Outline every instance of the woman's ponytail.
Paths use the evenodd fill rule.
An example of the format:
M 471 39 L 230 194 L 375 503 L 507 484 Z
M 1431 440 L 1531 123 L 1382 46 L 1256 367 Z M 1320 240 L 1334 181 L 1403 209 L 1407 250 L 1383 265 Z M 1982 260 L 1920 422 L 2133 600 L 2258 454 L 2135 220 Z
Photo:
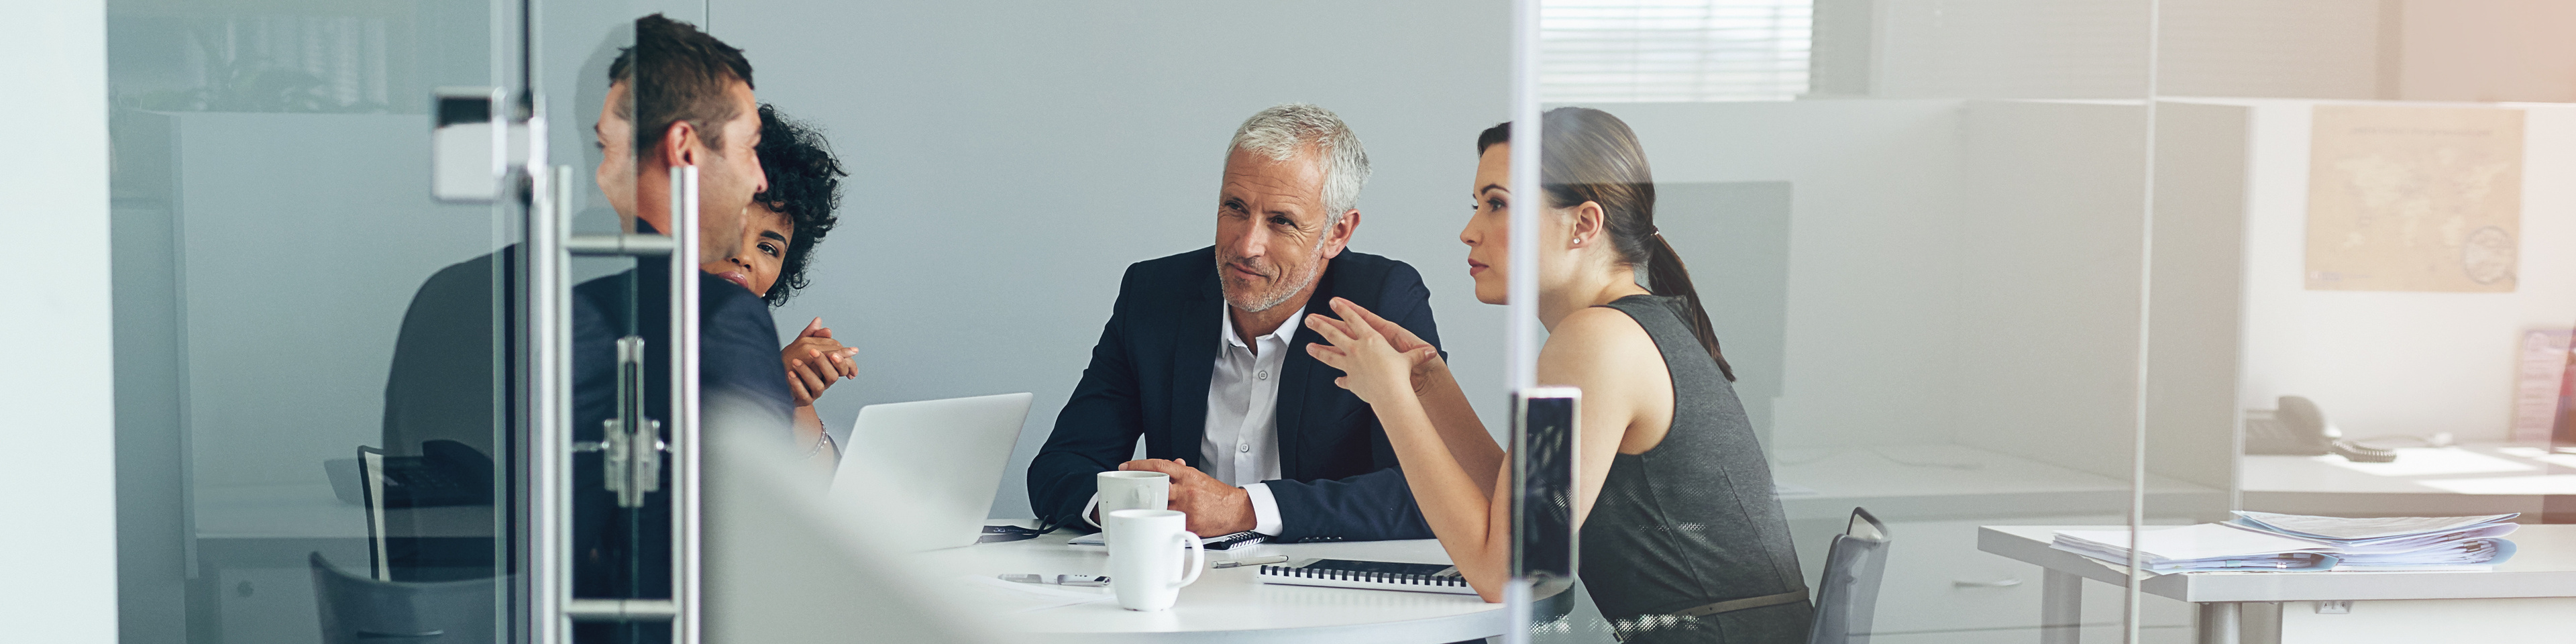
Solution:
M 1689 319 L 1685 320 L 1699 341 L 1712 357 L 1726 379 L 1731 382 L 1736 379 L 1730 364 L 1723 356 L 1712 323 L 1680 257 L 1659 233 L 1651 233 L 1647 242 L 1648 257 L 1645 263 L 1650 292 L 1659 296 L 1679 296 L 1688 304 Z
M 1721 351 L 1712 324 L 1679 256 L 1659 233 L 1654 221 L 1655 188 L 1647 159 L 1631 128 L 1614 116 L 1591 108 L 1561 107 L 1543 113 L 1544 143 L 1541 162 L 1541 182 L 1551 208 L 1570 208 L 1589 202 L 1602 207 L 1604 236 L 1624 266 L 1643 266 L 1652 295 L 1681 297 L 1688 304 L 1687 324 L 1730 383 L 1737 379 Z M 1509 141 L 1509 122 L 1485 130 L 1479 137 L 1477 152 Z

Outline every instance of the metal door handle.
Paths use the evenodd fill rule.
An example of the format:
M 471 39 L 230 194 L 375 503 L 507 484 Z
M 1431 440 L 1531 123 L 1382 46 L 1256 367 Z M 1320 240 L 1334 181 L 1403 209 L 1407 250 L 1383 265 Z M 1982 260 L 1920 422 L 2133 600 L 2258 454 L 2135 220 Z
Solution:
M 2017 578 L 2008 577 L 2002 579 L 1987 581 L 1953 580 L 1953 588 L 2006 588 L 2020 586 L 2023 582 Z

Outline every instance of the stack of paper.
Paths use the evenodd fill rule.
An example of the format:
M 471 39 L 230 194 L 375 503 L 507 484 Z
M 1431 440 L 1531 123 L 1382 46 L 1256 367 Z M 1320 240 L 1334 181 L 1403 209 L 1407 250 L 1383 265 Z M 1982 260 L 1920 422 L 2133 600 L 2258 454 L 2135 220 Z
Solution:
M 2223 524 L 2201 524 L 2187 526 L 2147 528 L 2136 532 L 2136 544 L 2145 570 L 2159 574 L 2196 571 L 2295 571 L 2331 569 L 2339 563 L 2332 546 L 2319 542 Z M 2128 530 L 2064 530 L 2055 532 L 2051 547 L 2126 566 L 2130 556 L 2131 534 Z
M 2516 531 L 2518 513 L 2457 517 L 2349 518 L 2239 511 L 2229 525 L 2330 545 L 2345 569 L 2390 569 L 2394 567 L 2446 567 L 2492 565 L 2509 559 L 2515 551 L 2514 543 L 2501 537 Z

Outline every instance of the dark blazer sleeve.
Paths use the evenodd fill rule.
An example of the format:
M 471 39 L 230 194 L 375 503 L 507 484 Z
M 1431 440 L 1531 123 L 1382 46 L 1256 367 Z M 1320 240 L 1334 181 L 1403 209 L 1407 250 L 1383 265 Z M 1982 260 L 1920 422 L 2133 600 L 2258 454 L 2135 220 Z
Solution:
M 1278 480 L 1265 482 L 1280 510 L 1282 535 L 1274 535 L 1281 542 L 1357 540 L 1422 539 L 1435 538 L 1419 511 L 1374 411 L 1363 404 L 1343 422 L 1364 423 L 1371 438 L 1379 469 L 1352 477 L 1308 481 Z M 1380 301 L 1371 309 L 1437 347 L 1441 345 L 1428 301 L 1429 293 L 1416 270 L 1398 261 L 1388 272 Z M 1321 366 L 1311 374 L 1328 380 L 1341 375 L 1336 369 Z
M 1143 431 L 1143 413 L 1139 379 L 1128 344 L 1127 328 L 1133 315 L 1131 297 L 1142 291 L 1140 266 L 1131 266 L 1122 280 L 1117 301 L 1086 369 L 1059 415 L 1050 436 L 1027 470 L 1028 497 L 1036 516 L 1062 525 L 1088 527 L 1089 523 L 1079 515 L 1095 490 L 1095 474 L 1114 469 L 1132 456 L 1136 441 Z
M 806 446 L 786 445 L 792 431 L 794 404 L 779 357 L 782 346 L 767 302 L 730 281 L 700 273 L 700 360 L 702 413 L 708 433 L 747 434 L 773 441 L 801 453 Z

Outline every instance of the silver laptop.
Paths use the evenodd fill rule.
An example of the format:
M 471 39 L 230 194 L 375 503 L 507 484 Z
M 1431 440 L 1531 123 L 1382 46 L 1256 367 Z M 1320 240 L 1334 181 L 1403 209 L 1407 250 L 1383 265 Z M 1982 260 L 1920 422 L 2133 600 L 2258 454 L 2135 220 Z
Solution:
M 915 525 L 928 531 L 932 547 L 970 546 L 977 541 L 1033 398 L 1029 392 L 864 406 L 855 421 L 832 487 L 834 495 L 878 492 L 856 489 L 867 481 L 900 480 L 916 512 L 926 515 L 911 518 Z

